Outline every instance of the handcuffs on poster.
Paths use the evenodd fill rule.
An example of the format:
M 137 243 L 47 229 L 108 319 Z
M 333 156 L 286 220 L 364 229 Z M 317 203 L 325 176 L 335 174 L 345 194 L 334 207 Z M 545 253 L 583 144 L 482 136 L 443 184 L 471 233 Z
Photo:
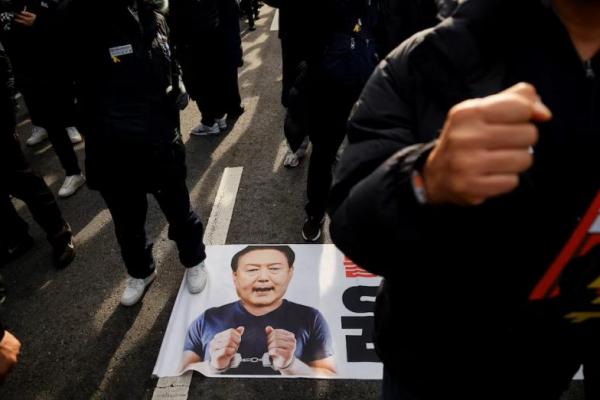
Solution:
M 209 361 L 209 365 L 212 371 L 216 373 L 222 373 L 230 369 L 235 369 L 239 367 L 241 363 L 261 363 L 263 367 L 267 368 L 269 367 L 276 371 L 280 371 L 285 370 L 291 367 L 296 358 L 294 355 L 287 365 L 281 368 L 278 368 L 273 364 L 272 359 L 269 353 L 264 353 L 261 358 L 255 357 L 243 358 L 240 353 L 236 353 L 227 367 L 220 369 L 215 368 Z

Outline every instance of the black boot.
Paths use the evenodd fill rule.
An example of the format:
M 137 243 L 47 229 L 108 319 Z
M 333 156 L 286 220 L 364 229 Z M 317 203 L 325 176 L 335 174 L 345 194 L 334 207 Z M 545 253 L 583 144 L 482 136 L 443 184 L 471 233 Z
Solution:
M 68 266 L 72 262 L 76 255 L 75 246 L 72 233 L 70 227 L 66 225 L 64 231 L 49 240 L 54 250 L 53 257 L 54 264 L 57 269 L 62 269 Z

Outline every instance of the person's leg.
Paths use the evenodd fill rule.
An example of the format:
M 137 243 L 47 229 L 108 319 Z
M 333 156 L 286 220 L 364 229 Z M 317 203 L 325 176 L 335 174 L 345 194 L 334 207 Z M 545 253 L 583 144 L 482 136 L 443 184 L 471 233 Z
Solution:
M 19 216 L 8 194 L 3 191 L 0 191 L 0 215 L 2 222 L 2 227 L 0 230 L 0 242 L 3 246 L 8 245 L 21 239 L 29 236 L 27 223 Z
M 42 80 L 38 81 L 38 89 L 42 109 L 40 118 L 43 120 L 43 125 L 46 129 L 50 140 L 67 176 L 80 175 L 81 172 L 76 154 L 66 129 L 67 125 L 67 119 L 66 114 L 73 105 L 68 103 L 73 100 L 69 94 L 70 90 L 68 80 L 58 75 L 54 81 L 48 81 Z
M 307 184 L 307 192 L 308 202 L 306 206 L 307 216 L 319 220 L 324 217 L 327 205 L 328 195 L 332 179 L 332 170 L 336 157 L 337 151 L 346 134 L 346 122 L 350 111 L 349 100 L 345 97 L 336 95 L 334 90 L 328 91 L 329 95 L 325 95 L 326 89 L 321 95 L 328 97 L 322 101 L 316 100 L 311 106 L 310 126 L 311 128 L 310 137 L 313 145 L 309 168 Z
M 223 73 L 224 73 L 222 82 L 224 86 L 223 95 L 223 110 L 235 117 L 243 112 L 243 108 L 241 105 L 241 97 L 239 89 L 238 76 L 238 70 L 237 66 L 230 63 L 224 65 Z
M 61 121 L 53 119 L 47 123 L 45 127 L 48 133 L 49 138 L 63 168 L 64 168 L 66 176 L 74 176 L 82 174 L 79 165 L 79 163 L 70 138 L 64 125 Z
M 218 102 L 217 100 L 223 88 L 219 86 L 216 77 L 220 72 L 215 61 L 215 51 L 214 44 L 210 44 L 205 42 L 201 52 L 200 46 L 196 48 L 194 56 L 197 58 L 196 67 L 196 81 L 198 85 L 196 100 L 198 108 L 202 116 L 202 125 L 211 126 L 215 124 L 217 118 L 219 118 Z
M 282 37 L 281 42 L 282 68 L 282 90 L 281 101 L 283 106 L 287 108 L 289 105 L 289 93 L 294 84 L 298 74 L 298 66 L 301 62 L 300 55 L 295 46 L 295 41 L 288 38 Z
M 64 220 L 55 198 L 43 179 L 38 175 L 34 173 L 28 165 L 24 164 L 24 157 L 16 168 L 8 174 L 7 183 L 9 193 L 24 201 L 29 209 L 34 219 L 45 232 L 54 252 L 54 263 L 57 268 L 64 268 L 75 258 L 75 248 L 72 240 L 73 236 L 68 223 Z
M 7 194 L 0 190 L 0 219 L 2 222 L 0 229 L 0 265 L 5 264 L 17 258 L 31 248 L 33 244 L 33 240 L 28 232 L 28 225 L 18 214 L 12 202 Z
M 154 193 L 154 195 L 169 224 L 169 238 L 176 242 L 179 252 L 179 256 L 181 263 L 187 268 L 191 268 L 199 264 L 206 258 L 205 247 L 203 243 L 203 226 L 198 217 L 192 209 L 189 198 L 189 193 L 184 180 L 182 179 L 175 182 L 170 182 L 165 185 Z
M 72 235 L 69 226 L 64 219 L 54 196 L 42 178 L 36 174 L 30 169 L 15 171 L 10 187 L 11 194 L 25 202 L 35 220 L 45 232 L 48 239 L 55 248 L 60 248 L 65 246 L 71 239 Z
M 146 237 L 145 226 L 147 210 L 147 199 L 144 191 L 134 189 L 130 190 L 124 190 L 121 188 L 118 190 L 101 190 L 101 194 L 104 199 L 113 219 L 116 237 L 121 249 L 121 254 L 129 275 L 134 278 L 139 279 L 145 279 L 153 273 L 154 265 L 152 255 L 152 244 L 148 242 Z
M 186 268 L 185 278 L 187 287 L 190 293 L 195 294 L 201 292 L 205 287 L 208 279 L 208 275 L 204 261 L 206 257 L 203 241 L 203 225 L 191 208 L 188 191 L 183 177 L 170 182 L 166 182 L 154 194 L 169 223 L 169 238 L 176 242 L 179 252 L 180 261 Z
M 33 125 L 38 126 L 42 126 L 43 122 L 43 101 L 40 95 L 39 89 L 36 81 L 25 75 L 19 75 L 17 78 L 17 85 L 23 97 L 30 118 Z

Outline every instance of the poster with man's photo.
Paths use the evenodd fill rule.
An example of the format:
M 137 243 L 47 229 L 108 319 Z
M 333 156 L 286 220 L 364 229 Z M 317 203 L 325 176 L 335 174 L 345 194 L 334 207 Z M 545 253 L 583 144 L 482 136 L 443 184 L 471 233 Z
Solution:
M 204 291 L 193 296 L 181 285 L 154 371 L 157 377 L 177 376 L 189 370 L 195 370 L 206 376 L 233 377 L 301 377 L 355 379 L 382 379 L 382 366 L 375 352 L 372 340 L 374 301 L 381 279 L 363 270 L 348 259 L 332 245 L 228 245 L 207 247 L 208 284 Z

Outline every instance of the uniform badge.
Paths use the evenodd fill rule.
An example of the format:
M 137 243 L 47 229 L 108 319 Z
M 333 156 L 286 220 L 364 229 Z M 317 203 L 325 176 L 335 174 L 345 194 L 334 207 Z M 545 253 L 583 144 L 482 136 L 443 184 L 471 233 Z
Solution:
M 126 55 L 133 54 L 133 50 L 132 46 L 130 44 L 126 45 L 114 47 L 109 48 L 109 50 L 110 56 L 113 62 L 113 63 L 117 63 L 121 62 L 119 57 Z

